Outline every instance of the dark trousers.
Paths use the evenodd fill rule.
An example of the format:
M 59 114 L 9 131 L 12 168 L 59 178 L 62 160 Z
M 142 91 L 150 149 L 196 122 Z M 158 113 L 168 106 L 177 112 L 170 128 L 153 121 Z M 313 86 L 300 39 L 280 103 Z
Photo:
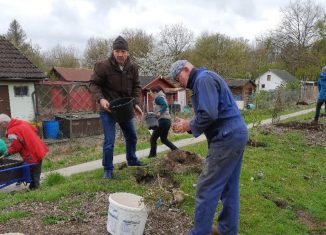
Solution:
M 316 111 L 314 120 L 317 121 L 318 121 L 320 114 L 321 107 L 323 104 L 324 102 L 325 104 L 325 114 L 326 112 L 326 100 L 318 100 L 316 106 Z
M 32 180 L 29 186 L 29 189 L 36 189 L 40 187 L 40 179 L 42 164 L 42 160 L 40 163 L 30 166 L 30 172 Z
M 153 132 L 150 139 L 151 147 L 149 156 L 154 156 L 156 155 L 157 147 L 157 139 L 160 137 L 162 143 L 164 144 L 172 150 L 176 150 L 177 148 L 174 144 L 167 139 L 168 133 L 171 126 L 171 120 L 162 118 L 158 120 L 159 124 L 159 127 L 155 130 Z
M 113 156 L 115 140 L 116 130 L 116 123 L 115 119 L 111 115 L 106 112 L 102 111 L 100 115 L 104 132 L 103 154 L 102 163 L 104 170 L 113 170 L 114 166 L 113 165 Z M 124 136 L 126 147 L 126 157 L 128 165 L 134 164 L 138 162 L 136 155 L 136 149 L 137 139 L 136 130 L 132 119 L 130 120 L 119 124 Z

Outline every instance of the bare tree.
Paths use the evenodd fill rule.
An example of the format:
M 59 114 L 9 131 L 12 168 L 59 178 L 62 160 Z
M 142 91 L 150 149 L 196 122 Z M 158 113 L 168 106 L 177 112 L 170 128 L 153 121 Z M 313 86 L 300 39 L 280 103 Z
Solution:
M 178 59 L 182 53 L 188 50 L 193 46 L 194 42 L 194 33 L 190 30 L 186 28 L 183 24 L 176 24 L 172 25 L 167 25 L 163 27 L 159 34 L 160 34 L 160 44 L 170 55 L 174 57 L 174 59 Z
M 96 61 L 101 60 L 102 60 L 108 57 L 108 54 L 111 49 L 112 42 L 110 40 L 98 38 L 90 38 L 87 43 L 86 49 L 85 49 L 84 53 L 83 62 L 83 66 L 89 68 L 93 68 L 94 65 Z
M 294 71 L 299 67 L 311 62 L 315 59 L 311 55 L 309 50 L 314 43 L 318 38 L 318 32 L 315 27 L 322 17 L 323 8 L 316 4 L 314 0 L 297 0 L 292 2 L 286 7 L 281 9 L 282 17 L 281 25 L 272 33 L 273 44 L 279 52 L 279 54 L 285 63 Z
M 65 47 L 59 44 L 53 48 L 49 51 L 45 53 L 44 58 L 45 56 L 45 62 L 48 70 L 55 66 L 60 67 L 75 68 L 79 68 L 80 66 L 78 56 L 78 51 L 75 47 L 71 46 L 69 47 Z

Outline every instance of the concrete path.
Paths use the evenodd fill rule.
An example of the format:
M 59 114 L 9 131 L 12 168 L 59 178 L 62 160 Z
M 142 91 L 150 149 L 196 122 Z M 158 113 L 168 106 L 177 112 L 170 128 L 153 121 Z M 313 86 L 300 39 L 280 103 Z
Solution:
M 96 170 L 102 168 L 102 160 L 96 160 L 94 161 L 88 162 L 81 164 L 76 165 L 69 167 L 56 170 L 50 172 L 42 173 L 41 179 L 44 179 L 48 174 L 56 172 L 64 176 L 69 176 L 74 174 L 79 173 Z M 172 142 L 179 148 L 190 145 L 204 141 L 206 138 L 203 134 L 197 138 L 189 138 Z M 313 107 L 312 109 L 303 110 L 298 112 L 280 116 L 280 120 L 282 120 L 309 113 L 315 111 Z M 11 192 L 21 190 L 27 187 L 23 185 L 18 186 L 14 185 L 10 185 L 0 190 L 2 191 Z M 113 161 L 114 164 L 121 163 L 126 161 L 125 154 L 115 155 Z M 147 157 L 150 149 L 140 150 L 136 152 L 137 157 L 140 159 Z M 157 153 L 161 153 L 170 149 L 164 145 L 159 145 L 157 148 Z M 272 123 L 272 118 L 261 121 L 261 125 L 267 125 Z M 253 124 L 248 124 L 247 126 L 249 129 L 253 127 Z

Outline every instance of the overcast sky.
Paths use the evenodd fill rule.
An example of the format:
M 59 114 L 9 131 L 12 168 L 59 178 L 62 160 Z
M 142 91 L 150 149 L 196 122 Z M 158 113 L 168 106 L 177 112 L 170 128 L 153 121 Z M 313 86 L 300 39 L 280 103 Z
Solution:
M 274 29 L 280 22 L 280 8 L 289 5 L 290 0 L 0 0 L 0 34 L 5 34 L 11 21 L 15 19 L 19 22 L 29 39 L 41 46 L 42 51 L 50 49 L 58 44 L 66 46 L 74 46 L 82 52 L 86 45 L 88 39 L 92 37 L 109 38 L 114 38 L 124 29 L 141 29 L 155 36 L 164 25 L 181 24 L 193 31 L 197 37 L 201 32 L 220 33 L 233 37 L 241 37 L 252 40 L 257 36 L 264 34 L 269 29 Z M 317 0 L 319 4 L 325 8 L 326 1 Z

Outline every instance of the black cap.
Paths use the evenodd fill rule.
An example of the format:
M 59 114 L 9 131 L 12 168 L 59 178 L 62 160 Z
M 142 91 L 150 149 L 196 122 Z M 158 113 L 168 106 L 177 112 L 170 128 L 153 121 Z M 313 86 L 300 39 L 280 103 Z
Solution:
M 119 36 L 118 36 L 113 43 L 113 50 L 124 50 L 128 51 L 129 50 L 128 48 L 128 44 L 127 42 L 123 37 Z

